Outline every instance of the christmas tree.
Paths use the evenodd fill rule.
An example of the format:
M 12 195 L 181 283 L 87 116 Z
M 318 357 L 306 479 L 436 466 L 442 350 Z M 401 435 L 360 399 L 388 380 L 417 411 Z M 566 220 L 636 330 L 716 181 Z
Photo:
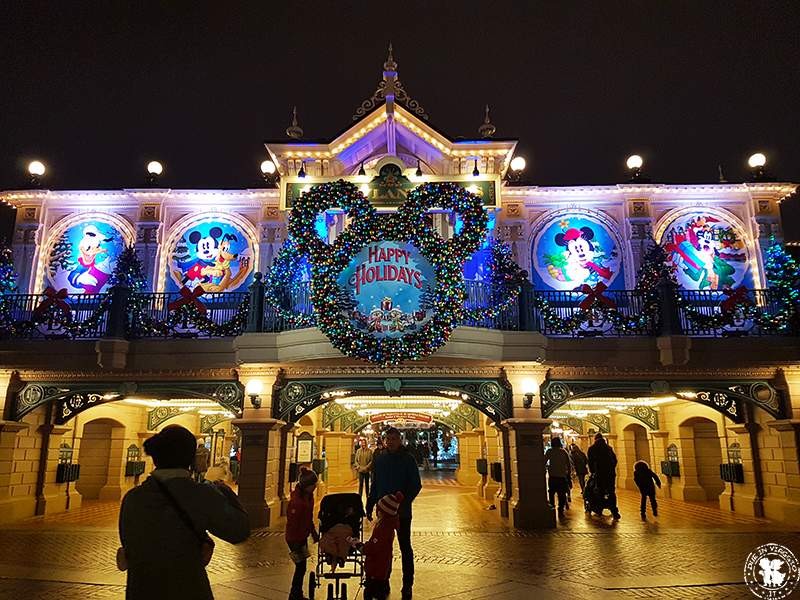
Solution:
M 146 277 L 143 271 L 143 266 L 135 250 L 134 244 L 125 247 L 118 257 L 112 278 L 112 285 L 127 285 L 134 292 L 141 292 L 146 290 L 147 286 L 147 282 Z
M 636 285 L 636 290 L 647 291 L 655 290 L 657 285 L 661 280 L 665 280 L 677 287 L 678 285 L 675 274 L 675 268 L 669 260 L 667 253 L 661 244 L 657 243 L 652 237 L 649 240 L 649 246 L 643 258 L 641 265 L 637 274 Z
M 800 300 L 800 266 L 794 258 L 786 252 L 780 243 L 772 237 L 770 246 L 767 250 L 765 260 L 765 272 L 769 287 L 777 292 L 782 301 L 792 304 L 797 304 Z
M 64 232 L 51 250 L 49 260 L 49 271 L 51 277 L 55 277 L 59 270 L 70 270 L 76 265 L 72 257 L 73 253 L 73 249 L 70 243 L 66 232 Z
M 14 266 L 12 250 L 3 239 L 0 243 L 0 294 L 8 294 L 16 292 L 17 288 L 16 283 L 18 276 Z
M 173 259 L 175 263 L 179 265 L 188 261 L 191 257 L 189 248 L 186 241 L 185 237 L 182 236 L 177 243 L 173 253 Z

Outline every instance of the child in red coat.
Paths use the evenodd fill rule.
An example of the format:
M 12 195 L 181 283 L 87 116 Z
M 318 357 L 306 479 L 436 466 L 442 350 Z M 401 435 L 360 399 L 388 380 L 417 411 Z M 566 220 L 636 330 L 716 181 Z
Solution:
M 295 568 L 289 600 L 306 600 L 302 590 L 307 560 L 310 555 L 307 540 L 310 534 L 315 542 L 319 542 L 319 535 L 313 523 L 314 493 L 318 479 L 316 473 L 304 467 L 301 471 L 297 485 L 292 492 L 287 512 L 287 519 L 285 533 L 285 538 L 290 550 L 290 556 L 295 564 Z
M 365 557 L 365 572 L 366 578 L 364 592 L 364 600 L 385 600 L 389 592 L 389 577 L 391 569 L 393 545 L 395 537 L 395 531 L 399 526 L 398 511 L 404 497 L 400 491 L 383 497 L 377 502 L 377 520 L 370 539 L 364 544 L 352 541 L 353 545 L 359 549 Z

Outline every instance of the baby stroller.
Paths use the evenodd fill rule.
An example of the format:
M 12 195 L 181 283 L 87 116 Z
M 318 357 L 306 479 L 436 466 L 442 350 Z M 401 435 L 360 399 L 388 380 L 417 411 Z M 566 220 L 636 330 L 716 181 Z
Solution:
M 327 557 L 318 544 L 316 569 L 309 574 L 309 599 L 314 600 L 317 589 L 321 587 L 324 580 L 328 580 L 326 600 L 347 600 L 347 583 L 343 580 L 357 578 L 359 586 L 363 585 L 364 574 L 363 563 L 363 554 L 351 548 L 346 559 L 334 561 L 335 565 L 329 566 Z M 343 524 L 348 525 L 353 531 L 352 537 L 363 542 L 363 520 L 365 513 L 360 494 L 351 493 L 339 493 L 324 496 L 321 501 L 319 515 L 319 531 L 322 536 L 336 525 Z
M 603 510 L 607 508 L 612 509 L 608 500 L 608 496 L 598 484 L 596 474 L 591 474 L 586 482 L 584 492 L 584 504 L 585 512 L 589 514 L 594 513 L 598 515 L 602 515 Z

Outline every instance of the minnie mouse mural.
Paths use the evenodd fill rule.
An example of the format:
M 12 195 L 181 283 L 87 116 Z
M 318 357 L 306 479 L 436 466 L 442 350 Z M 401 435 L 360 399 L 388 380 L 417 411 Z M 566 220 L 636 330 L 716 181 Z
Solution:
M 584 284 L 594 286 L 601 281 L 611 288 L 621 269 L 621 258 L 614 238 L 604 224 L 588 215 L 569 215 L 556 218 L 544 227 L 534 241 L 533 261 L 538 282 L 547 287 L 562 290 L 572 290 Z

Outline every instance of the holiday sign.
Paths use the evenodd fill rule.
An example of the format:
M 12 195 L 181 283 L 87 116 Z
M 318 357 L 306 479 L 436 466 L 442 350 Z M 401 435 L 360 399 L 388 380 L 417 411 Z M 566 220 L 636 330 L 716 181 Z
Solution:
M 417 330 L 432 318 L 433 314 L 436 279 L 433 267 L 410 242 L 382 241 L 369 244 L 359 251 L 339 276 L 337 282 L 340 289 L 340 308 L 355 328 L 367 332 L 377 338 L 396 338 Z
M 432 417 L 430 414 L 415 412 L 404 412 L 387 412 L 374 414 L 370 416 L 370 422 L 374 424 L 382 422 L 407 422 L 432 423 Z

